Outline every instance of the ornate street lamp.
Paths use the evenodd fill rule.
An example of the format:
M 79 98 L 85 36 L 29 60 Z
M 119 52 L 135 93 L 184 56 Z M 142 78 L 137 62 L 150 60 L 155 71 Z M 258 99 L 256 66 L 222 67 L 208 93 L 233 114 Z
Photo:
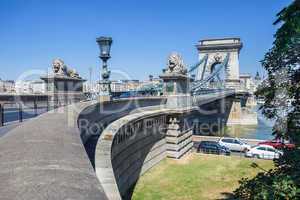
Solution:
M 110 95 L 111 91 L 109 78 L 110 76 L 110 72 L 108 69 L 107 65 L 107 61 L 110 57 L 110 51 L 112 43 L 112 38 L 110 37 L 100 37 L 96 39 L 97 44 L 98 43 L 100 50 L 100 54 L 99 58 L 103 61 L 102 71 L 101 73 L 102 79 L 100 82 L 100 88 L 102 95 Z

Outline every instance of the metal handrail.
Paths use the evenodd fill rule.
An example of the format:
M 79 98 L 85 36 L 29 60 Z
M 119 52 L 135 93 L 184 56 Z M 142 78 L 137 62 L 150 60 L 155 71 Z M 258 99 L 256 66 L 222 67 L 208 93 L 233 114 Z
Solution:
M 18 116 L 13 120 L 7 121 L 8 122 L 16 121 L 23 122 L 24 118 L 29 118 L 35 117 L 44 112 L 38 112 L 39 109 L 46 109 L 46 112 L 49 111 L 48 103 L 44 106 L 38 106 L 37 102 L 36 101 L 32 101 L 33 105 L 32 107 L 26 107 L 25 105 L 24 107 L 22 102 L 8 102 L 0 104 L 0 126 L 4 126 L 6 122 L 6 118 L 5 114 L 14 113 Z M 33 114 L 29 115 L 26 117 L 23 114 L 27 112 L 33 112 Z M 11 105 L 6 107 L 5 105 Z

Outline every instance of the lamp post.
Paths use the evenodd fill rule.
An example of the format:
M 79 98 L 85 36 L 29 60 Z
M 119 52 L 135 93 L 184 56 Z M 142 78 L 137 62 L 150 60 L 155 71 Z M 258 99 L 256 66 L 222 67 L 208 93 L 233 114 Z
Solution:
M 104 36 L 97 38 L 96 41 L 98 43 L 100 50 L 100 55 L 99 57 L 103 62 L 101 74 L 102 78 L 99 83 L 100 83 L 100 95 L 108 97 L 110 99 L 111 94 L 111 90 L 110 83 L 111 83 L 109 79 L 110 75 L 110 71 L 109 71 L 107 66 L 107 62 L 110 57 L 110 51 L 112 43 L 112 38 L 110 37 L 102 37 Z

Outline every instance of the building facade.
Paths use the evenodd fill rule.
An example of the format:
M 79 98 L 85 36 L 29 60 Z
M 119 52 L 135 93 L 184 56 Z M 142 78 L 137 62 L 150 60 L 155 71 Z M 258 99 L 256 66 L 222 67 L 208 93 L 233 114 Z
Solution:
M 12 80 L 1 80 L 0 78 L 0 93 L 15 93 L 15 82 Z
M 137 91 L 144 87 L 145 85 L 154 84 L 158 84 L 162 82 L 162 80 L 158 78 L 150 78 L 152 79 L 142 81 L 138 80 L 112 80 L 111 83 L 111 91 L 114 92 L 120 92 Z M 86 82 L 88 83 L 84 83 L 83 89 L 84 87 L 84 92 L 88 92 L 95 93 L 99 92 L 99 84 L 97 83 L 92 83 Z
M 20 81 L 16 81 L 15 86 L 15 92 L 18 94 L 44 94 L 46 91 L 46 85 L 44 81 L 40 80 L 18 80 Z
M 254 78 L 249 74 L 240 74 L 240 88 L 241 90 L 245 90 L 253 94 L 256 92 L 257 88 L 261 82 L 262 80 L 258 72 L 257 72 L 255 77 Z

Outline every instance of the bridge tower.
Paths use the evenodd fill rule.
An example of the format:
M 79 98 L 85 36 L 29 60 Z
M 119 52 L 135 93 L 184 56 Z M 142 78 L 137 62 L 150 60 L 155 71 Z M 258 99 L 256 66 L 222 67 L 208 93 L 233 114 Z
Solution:
M 213 71 L 213 67 L 221 62 L 226 56 L 229 52 L 229 59 L 227 67 L 225 70 L 225 87 L 228 88 L 238 89 L 240 81 L 239 78 L 239 53 L 242 47 L 242 42 L 241 44 L 240 38 L 223 38 L 219 39 L 208 39 L 200 40 L 196 46 L 198 50 L 199 54 L 199 59 L 201 59 L 207 55 L 208 57 L 206 65 L 200 66 L 199 70 L 196 78 L 200 80 L 207 76 Z

